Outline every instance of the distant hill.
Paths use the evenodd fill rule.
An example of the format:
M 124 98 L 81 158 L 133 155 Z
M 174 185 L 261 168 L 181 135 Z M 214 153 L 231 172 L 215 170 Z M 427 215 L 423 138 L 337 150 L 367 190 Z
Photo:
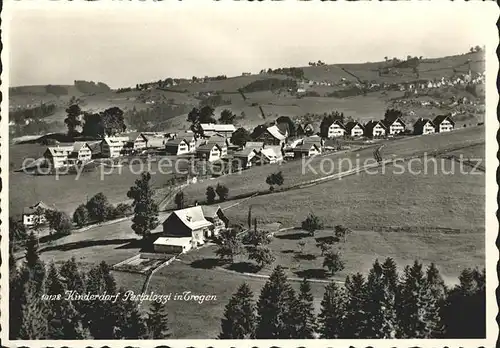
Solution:
M 150 88 L 142 90 L 134 89 L 120 93 L 101 83 L 80 82 L 75 85 L 22 86 L 10 88 L 10 108 L 28 108 L 44 103 L 54 103 L 58 109 L 46 120 L 62 122 L 65 117 L 65 109 L 71 100 L 76 98 L 82 109 L 97 111 L 113 106 L 118 106 L 125 111 L 153 109 L 159 103 L 175 104 L 187 110 L 200 105 L 204 100 L 218 95 L 222 103 L 216 109 L 216 118 L 225 107 L 237 115 L 237 125 L 252 127 L 264 122 L 269 122 L 280 116 L 289 116 L 293 118 L 301 118 L 305 115 L 320 115 L 336 110 L 361 121 L 381 118 L 385 110 L 393 104 L 395 99 L 408 98 L 402 90 L 373 90 L 365 91 L 363 86 L 371 84 L 401 84 L 445 78 L 450 79 L 470 71 L 474 74 L 484 72 L 484 55 L 480 52 L 438 58 L 415 60 L 407 62 L 390 60 L 357 64 L 339 64 L 301 67 L 305 80 L 309 80 L 313 83 L 304 87 L 306 92 L 298 95 L 295 88 L 288 88 L 288 83 L 271 84 L 267 87 L 254 89 L 249 92 L 239 93 L 254 85 L 265 86 L 265 80 L 295 80 L 299 88 L 303 81 L 287 75 L 265 73 L 231 77 L 224 79 L 193 83 L 186 82 L 173 86 L 159 88 L 153 82 Z M 484 103 L 483 94 L 480 88 L 472 93 L 462 88 L 450 87 L 424 97 L 442 101 L 454 95 L 464 96 L 478 103 Z M 187 129 L 186 114 L 166 117 L 156 127 L 168 129 Z M 425 117 L 454 110 L 413 105 L 402 109 L 418 117 Z M 461 122 L 474 122 L 481 119 L 480 112 L 471 112 L 471 116 L 462 117 Z M 263 116 L 260 107 L 264 112 Z

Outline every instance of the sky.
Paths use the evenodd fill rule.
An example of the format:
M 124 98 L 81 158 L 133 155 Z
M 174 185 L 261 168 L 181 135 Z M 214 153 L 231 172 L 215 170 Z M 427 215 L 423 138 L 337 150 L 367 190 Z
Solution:
M 74 80 L 88 80 L 105 82 L 112 88 L 124 87 L 170 77 L 213 76 L 222 74 L 233 76 L 246 72 L 256 73 L 262 69 L 290 66 L 306 66 L 309 61 L 321 60 L 329 64 L 382 61 L 385 56 L 404 58 L 408 55 L 430 57 L 446 56 L 465 52 L 472 46 L 485 44 L 487 30 L 495 35 L 498 8 L 495 3 L 474 2 L 424 1 L 404 3 L 372 2 L 304 2 L 291 0 L 278 2 L 218 1 L 186 1 L 162 2 L 93 2 L 87 3 L 65 2 L 44 2 L 42 6 L 29 2 L 7 2 L 10 19 L 7 36 L 10 86 L 56 84 L 72 84 Z

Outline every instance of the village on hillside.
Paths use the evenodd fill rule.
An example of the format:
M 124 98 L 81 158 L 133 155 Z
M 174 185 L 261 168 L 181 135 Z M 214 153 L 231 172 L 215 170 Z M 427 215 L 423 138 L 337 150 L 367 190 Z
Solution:
M 244 86 L 223 93 L 219 84 L 232 80 L 224 75 L 189 79 L 168 79 L 113 90 L 101 83 L 78 81 L 66 91 L 82 88 L 92 92 L 70 97 L 65 105 L 32 103 L 26 108 L 11 105 L 10 133 L 20 137 L 9 145 L 10 157 L 9 247 L 14 274 L 11 286 L 12 302 L 24 317 L 13 323 L 15 338 L 44 338 L 53 334 L 25 326 L 26 318 L 42 319 L 25 308 L 29 301 L 42 306 L 27 288 L 39 278 L 22 278 L 24 271 L 40 276 L 47 291 L 97 292 L 169 297 L 165 303 L 132 301 L 123 305 L 83 306 L 76 301 L 63 304 L 72 310 L 67 321 L 59 316 L 45 325 L 62 338 L 256 338 L 432 338 L 481 337 L 485 329 L 480 300 L 484 294 L 484 178 L 485 172 L 484 71 L 472 71 L 470 58 L 444 77 L 410 65 L 424 59 L 410 56 L 405 60 L 388 60 L 363 71 L 371 77 L 358 76 L 361 68 L 309 63 L 309 74 L 339 70 L 351 78 L 305 78 L 302 68 L 263 69 L 259 74 L 243 73 Z M 367 101 L 363 115 L 346 107 L 322 112 L 306 107 L 328 99 L 328 103 L 361 102 L 384 97 L 384 111 L 373 111 Z M 406 165 L 425 158 L 435 162 L 435 175 L 394 172 L 398 161 Z M 381 303 L 395 312 L 386 320 L 395 327 L 383 333 L 366 325 Z M 291 99 L 306 110 L 299 115 L 265 111 Z M 43 115 L 52 118 L 62 106 L 65 131 L 47 131 Z M 270 320 L 287 318 L 277 334 L 262 320 L 269 306 Z M 258 115 L 252 120 L 225 98 L 235 98 Z M 101 92 L 110 98 L 99 108 L 90 108 L 86 103 Z M 164 92 L 178 94 L 196 106 L 156 97 Z M 463 306 L 473 306 L 474 326 L 458 314 Z M 423 312 L 427 319 L 417 319 L 422 331 L 404 323 Z M 441 173 L 438 166 L 460 168 L 463 172 Z M 26 97 L 21 86 L 14 88 L 14 98 Z M 55 322 L 66 322 L 67 332 L 56 328 Z M 299 330 L 300 325 L 318 320 L 319 324 Z M 289 291 L 274 298 L 265 291 L 275 291 Z M 132 102 L 139 100 L 148 107 L 136 109 Z M 478 55 L 483 48 L 476 46 L 467 54 Z M 245 303 L 257 303 L 243 314 Z M 428 162 L 416 164 L 421 173 Z M 245 328 L 245 320 L 259 323 Z M 163 117 L 162 112 L 172 112 L 173 117 Z M 23 134 L 34 128 L 38 134 Z M 47 272 L 37 273 L 46 264 Z

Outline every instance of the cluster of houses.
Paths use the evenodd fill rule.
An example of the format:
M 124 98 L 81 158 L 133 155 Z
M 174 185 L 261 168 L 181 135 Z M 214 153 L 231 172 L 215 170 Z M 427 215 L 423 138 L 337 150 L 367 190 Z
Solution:
M 338 120 L 335 120 L 328 129 L 328 138 L 341 137 L 345 136 L 358 137 L 364 136 L 367 137 L 380 137 L 392 135 L 402 134 L 407 132 L 407 126 L 401 118 L 397 117 L 389 120 L 384 120 L 370 121 L 364 124 L 356 121 L 352 121 L 344 124 Z M 453 131 L 455 124 L 451 117 L 447 115 L 442 115 L 440 116 L 436 116 L 433 120 L 420 118 L 416 122 L 413 126 L 413 134 L 418 135 Z M 422 126 L 423 123 L 425 127 Z

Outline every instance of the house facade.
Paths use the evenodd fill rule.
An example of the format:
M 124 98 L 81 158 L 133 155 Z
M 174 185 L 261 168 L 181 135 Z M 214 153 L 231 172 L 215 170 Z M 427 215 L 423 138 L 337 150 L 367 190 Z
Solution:
M 148 139 L 145 135 L 141 133 L 136 137 L 135 138 L 130 140 L 132 142 L 132 146 L 133 150 L 138 151 L 146 149 L 148 146 Z
M 245 148 L 244 150 L 238 151 L 233 154 L 233 161 L 232 159 L 233 168 L 238 169 L 244 169 L 248 168 L 252 166 L 252 159 L 259 155 L 260 151 L 254 148 Z
M 433 121 L 434 126 L 435 124 L 435 132 L 440 133 L 453 131 L 455 123 L 454 122 L 449 115 L 441 115 L 440 116 L 436 116 L 436 117 Z
M 201 129 L 202 128 L 204 136 L 209 137 L 218 134 L 226 138 L 230 138 L 232 135 L 236 130 L 235 126 L 231 124 L 211 124 L 213 123 L 205 124 L 204 123 L 200 124 Z
M 269 127 L 253 140 L 261 142 L 265 145 L 282 146 L 285 144 L 287 137 L 288 139 L 288 134 L 286 133 L 282 133 L 279 128 L 276 125 Z
M 218 144 L 210 143 L 206 143 L 206 144 L 199 146 L 196 150 L 196 155 L 198 158 L 212 162 L 216 161 L 222 158 L 223 154 L 223 150 Z M 227 153 L 227 146 L 226 148 L 226 155 Z
M 210 237 L 217 236 L 222 230 L 227 228 L 229 223 L 228 218 L 224 214 L 220 206 L 215 207 L 209 206 L 203 205 L 205 206 L 201 206 L 203 214 L 206 220 L 210 222 L 213 226 L 211 229 L 211 233 Z
M 305 144 L 297 146 L 293 149 L 294 157 L 297 158 L 309 157 L 321 154 L 321 151 L 316 144 L 309 143 L 305 143 Z
M 106 137 L 101 143 L 101 153 L 103 157 L 111 158 L 115 158 L 121 156 L 123 150 L 124 150 L 125 146 L 128 141 L 128 137 Z
M 24 208 L 22 217 L 23 225 L 27 227 L 33 227 L 37 222 L 42 225 L 48 223 L 45 214 L 46 210 L 54 210 L 43 202 L 41 201 L 32 206 Z
M 402 133 L 404 133 L 406 129 L 406 126 L 404 122 L 398 117 L 397 119 L 391 120 L 383 121 L 387 128 L 387 131 L 389 135 L 394 135 Z
M 201 206 L 192 207 L 174 211 L 166 219 L 162 224 L 163 230 L 163 236 L 168 238 L 185 237 L 190 237 L 193 248 L 204 244 L 206 239 L 207 238 L 213 235 L 213 224 L 206 219 L 205 218 Z
M 73 146 L 73 150 L 72 151 L 68 156 L 69 159 L 72 159 L 77 161 L 81 163 L 84 163 L 90 161 L 92 156 L 92 151 L 88 143 L 84 142 L 75 142 Z
M 44 153 L 43 157 L 48 160 L 52 168 L 60 168 L 68 165 L 68 161 L 69 157 L 73 150 L 73 146 L 54 146 L 52 147 L 48 147 Z
M 353 137 L 357 137 L 365 135 L 364 134 L 364 127 L 358 122 L 354 122 L 354 121 L 346 124 L 346 128 L 347 134 Z
M 422 118 L 420 118 L 414 125 L 414 134 L 417 135 L 423 135 L 432 134 L 436 132 L 436 128 L 434 124 L 431 120 Z
M 181 155 L 185 154 L 190 153 L 190 149 L 191 147 L 186 140 L 186 139 L 182 138 L 178 138 L 176 139 L 172 139 L 166 142 L 165 145 L 165 149 L 168 154 L 175 155 Z
M 330 138 L 337 137 L 341 137 L 345 135 L 346 134 L 346 130 L 345 126 L 340 122 L 341 121 L 335 120 L 330 126 L 328 129 L 328 133 L 327 137 Z
M 383 122 L 379 121 L 370 121 L 364 126 L 365 130 L 365 136 L 370 137 L 378 137 L 385 136 L 387 132 L 387 128 Z

